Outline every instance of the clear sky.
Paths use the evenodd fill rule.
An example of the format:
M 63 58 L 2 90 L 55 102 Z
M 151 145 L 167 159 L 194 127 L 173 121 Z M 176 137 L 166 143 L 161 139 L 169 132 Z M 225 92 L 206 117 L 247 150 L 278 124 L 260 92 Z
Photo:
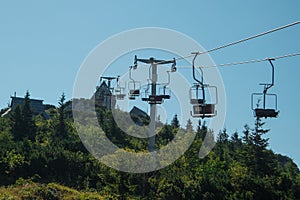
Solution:
M 299 20 L 300 16 L 299 10 L 300 4 L 299 0 L 279 1 L 266 0 L 262 1 L 255 0 L 249 1 L 213 1 L 160 1 L 156 0 L 148 1 L 91 1 L 66 0 L 40 1 L 36 0 L 18 1 L 14 0 L 8 1 L 0 0 L 0 68 L 1 72 L 0 85 L 0 107 L 5 108 L 14 92 L 23 97 L 27 89 L 33 98 L 45 99 L 45 103 L 56 104 L 60 96 L 64 91 L 68 99 L 72 97 L 72 91 L 77 72 L 81 64 L 90 51 L 101 42 L 113 35 L 133 28 L 150 27 L 159 27 L 172 29 L 183 33 L 194 39 L 206 49 L 212 48 Z M 300 97 L 298 91 L 300 66 L 300 56 L 275 61 L 275 85 L 271 91 L 278 94 L 279 119 L 266 119 L 266 128 L 272 129 L 268 134 L 271 149 L 278 153 L 292 157 L 299 167 L 300 162 L 299 133 L 299 119 L 300 108 L 298 104 Z M 225 126 L 230 134 L 237 130 L 241 134 L 243 127 L 246 123 L 253 127 L 254 120 L 250 106 L 250 96 L 252 92 L 260 92 L 261 88 L 258 83 L 268 81 L 270 76 L 270 68 L 267 62 L 219 68 L 225 85 L 227 100 L 227 113 Z M 293 27 L 225 49 L 210 54 L 216 64 L 262 58 L 299 52 L 300 48 L 300 24 Z

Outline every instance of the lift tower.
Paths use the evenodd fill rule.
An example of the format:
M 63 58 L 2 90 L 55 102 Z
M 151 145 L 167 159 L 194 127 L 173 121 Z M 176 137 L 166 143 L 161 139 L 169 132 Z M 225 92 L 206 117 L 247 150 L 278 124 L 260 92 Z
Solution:
M 137 62 L 141 62 L 143 63 L 150 64 L 151 70 L 151 72 L 149 76 L 151 83 L 151 91 L 150 95 L 147 96 L 149 97 L 142 98 L 142 100 L 148 102 L 150 105 L 150 120 L 151 120 L 149 125 L 150 131 L 149 143 L 148 146 L 149 152 L 154 152 L 155 150 L 155 134 L 156 124 L 155 120 L 156 116 L 156 104 L 160 104 L 164 102 L 162 101 L 171 97 L 166 98 L 166 95 L 161 95 L 157 94 L 157 83 L 158 79 L 157 68 L 160 65 L 167 64 L 171 64 L 172 62 L 172 71 L 174 71 L 176 64 L 176 63 L 175 59 L 166 61 L 164 60 L 157 60 L 152 57 L 148 59 L 138 59 L 135 55 L 134 64 L 133 68 L 137 68 Z

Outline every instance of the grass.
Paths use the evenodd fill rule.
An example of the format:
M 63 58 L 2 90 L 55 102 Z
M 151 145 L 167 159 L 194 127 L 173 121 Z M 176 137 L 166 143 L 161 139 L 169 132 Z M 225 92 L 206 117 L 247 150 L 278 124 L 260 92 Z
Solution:
M 74 189 L 54 183 L 44 184 L 29 182 L 23 182 L 23 183 L 5 187 L 0 187 L 0 200 L 25 200 L 29 199 L 40 200 L 82 200 L 87 199 L 91 200 L 114 199 L 113 196 L 104 196 L 99 194 L 95 192 L 88 192 L 78 191 Z

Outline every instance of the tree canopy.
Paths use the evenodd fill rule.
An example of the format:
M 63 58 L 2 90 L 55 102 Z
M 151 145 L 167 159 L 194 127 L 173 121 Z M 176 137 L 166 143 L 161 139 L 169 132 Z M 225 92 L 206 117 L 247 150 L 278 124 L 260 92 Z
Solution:
M 181 126 L 176 114 L 170 124 L 164 124 L 158 133 L 155 144 L 159 147 L 168 144 L 175 136 L 179 129 L 186 130 L 195 134 L 195 138 L 189 149 L 177 160 L 172 164 L 158 171 L 140 174 L 136 174 L 121 172 L 106 166 L 92 156 L 84 147 L 76 131 L 72 116 L 66 115 L 66 105 L 64 93 L 60 98 L 56 109 L 49 105 L 49 109 L 55 109 L 54 116 L 48 120 L 33 115 L 28 104 L 30 100 L 29 93 L 26 93 L 24 105 L 16 107 L 10 117 L 0 118 L 0 185 L 5 186 L 16 184 L 21 180 L 30 180 L 35 183 L 44 185 L 55 182 L 75 189 L 91 191 L 104 196 L 121 199 L 239 199 L 300 199 L 300 175 L 298 167 L 291 158 L 275 153 L 268 148 L 268 139 L 266 135 L 272 132 L 263 128 L 264 124 L 261 119 L 256 119 L 253 128 L 247 124 L 242 133 L 235 132 L 230 135 L 225 128 L 219 132 L 215 147 L 207 156 L 201 159 L 197 156 L 205 136 L 211 133 L 204 122 L 199 123 L 195 132 L 190 121 L 186 122 L 186 126 Z M 110 140 L 121 148 L 147 152 L 147 139 L 136 138 L 128 135 L 118 128 L 113 118 L 111 111 L 100 108 L 96 108 L 99 122 L 106 135 Z M 85 126 L 90 133 L 95 135 L 93 125 Z M 133 126 L 128 131 L 135 131 Z M 85 120 L 89 120 L 88 113 Z

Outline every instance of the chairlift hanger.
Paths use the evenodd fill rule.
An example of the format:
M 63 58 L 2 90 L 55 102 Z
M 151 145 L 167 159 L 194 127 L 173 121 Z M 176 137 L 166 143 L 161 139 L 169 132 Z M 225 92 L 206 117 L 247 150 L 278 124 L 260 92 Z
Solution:
M 196 75 L 195 74 L 195 60 L 198 54 L 195 54 L 195 55 L 192 62 L 192 66 L 193 78 L 196 82 L 190 89 L 190 103 L 192 104 L 193 108 L 191 112 L 191 116 L 197 118 L 199 117 L 204 118 L 208 118 L 216 116 L 217 112 L 216 114 L 215 106 L 217 103 L 217 87 L 204 84 L 204 76 L 203 71 L 200 66 L 200 69 L 199 67 L 201 74 L 201 80 L 197 79 Z M 215 103 L 209 102 L 211 103 L 207 103 L 205 91 L 205 89 L 209 88 L 209 87 L 214 89 L 216 93 L 216 101 Z M 201 93 L 202 97 L 199 97 L 199 92 Z M 193 92 L 194 94 L 195 92 L 194 97 L 193 96 Z

